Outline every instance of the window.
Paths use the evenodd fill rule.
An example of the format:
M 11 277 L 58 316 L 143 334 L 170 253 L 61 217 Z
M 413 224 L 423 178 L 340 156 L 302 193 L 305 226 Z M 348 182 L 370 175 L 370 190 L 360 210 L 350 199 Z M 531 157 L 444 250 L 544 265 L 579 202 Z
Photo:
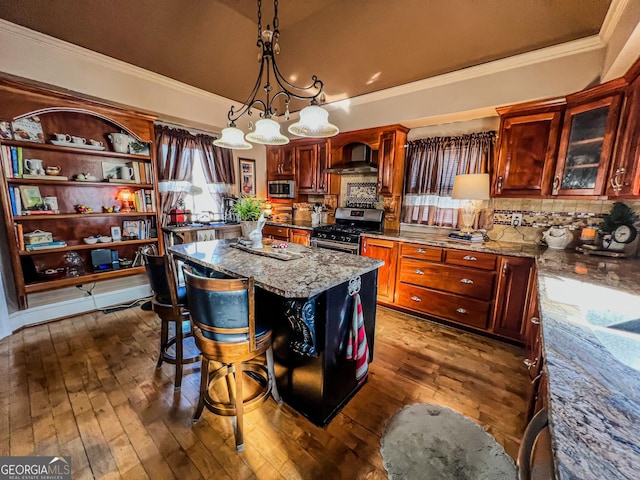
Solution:
M 437 137 L 422 139 L 410 142 L 407 151 L 407 160 L 405 190 L 401 221 L 407 223 L 456 228 L 459 224 L 459 201 L 451 198 L 454 177 L 459 174 L 478 173 L 486 173 L 494 150 L 495 132 L 483 132 L 454 137 Z

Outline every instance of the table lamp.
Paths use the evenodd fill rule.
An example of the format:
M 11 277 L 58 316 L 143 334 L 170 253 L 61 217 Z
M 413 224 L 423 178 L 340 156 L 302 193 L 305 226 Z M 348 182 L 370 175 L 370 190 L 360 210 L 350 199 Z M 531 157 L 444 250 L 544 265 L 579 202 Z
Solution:
M 477 207 L 476 200 L 489 200 L 489 174 L 464 174 L 455 176 L 451 198 L 462 200 L 462 212 L 463 227 L 460 231 L 464 234 L 469 234 L 473 233 L 473 225 Z

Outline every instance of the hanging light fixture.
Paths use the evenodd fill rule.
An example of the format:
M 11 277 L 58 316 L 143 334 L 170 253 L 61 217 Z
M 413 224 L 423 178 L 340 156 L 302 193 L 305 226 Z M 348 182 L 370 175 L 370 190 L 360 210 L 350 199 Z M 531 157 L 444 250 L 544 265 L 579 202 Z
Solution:
M 280 126 L 272 117 L 277 116 L 277 109 L 274 105 L 275 100 L 282 98 L 285 105 L 284 119 L 289 120 L 289 104 L 292 98 L 310 101 L 310 105 L 300 110 L 300 120 L 289 127 L 287 131 L 298 136 L 316 138 L 330 137 L 339 133 L 339 129 L 328 121 L 328 112 L 320 106 L 318 99 L 322 99 L 323 82 L 313 75 L 311 84 L 305 87 L 297 87 L 286 80 L 280 72 L 276 64 L 275 57 L 280 51 L 279 43 L 278 0 L 274 0 L 273 31 L 268 24 L 266 29 L 262 30 L 261 0 L 258 0 L 258 35 L 257 46 L 262 50 L 259 55 L 260 67 L 257 80 L 248 98 L 237 112 L 232 105 L 228 115 L 228 127 L 222 130 L 222 137 L 214 141 L 215 146 L 233 149 L 248 149 L 253 147 L 248 142 L 270 145 L 285 145 L 290 140 L 280 132 Z M 241 130 L 236 127 L 236 121 L 246 114 L 251 116 L 253 107 L 258 107 L 260 118 L 256 123 L 255 130 L 245 136 Z M 263 75 L 267 75 L 263 87 L 266 100 L 256 98 L 263 80 Z M 281 88 L 275 93 L 271 93 L 274 86 Z M 249 121 L 249 129 L 253 131 L 253 122 Z M 270 83 L 274 78 L 276 85 Z

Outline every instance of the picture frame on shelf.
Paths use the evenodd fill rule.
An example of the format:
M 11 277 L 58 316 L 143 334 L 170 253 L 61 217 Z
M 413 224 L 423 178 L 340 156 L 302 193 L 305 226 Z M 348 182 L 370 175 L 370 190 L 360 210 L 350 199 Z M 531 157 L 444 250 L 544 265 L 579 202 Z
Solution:
M 6 140 L 10 140 L 13 139 L 13 133 L 11 127 L 11 123 L 10 121 L 0 120 L 0 139 Z
M 250 196 L 256 196 L 256 161 L 252 159 L 239 158 L 239 190 L 241 195 Z
M 53 196 L 47 196 L 43 198 L 43 205 L 46 210 L 51 210 L 55 211 L 59 210 L 58 201 L 57 197 Z
M 43 204 L 43 200 L 38 186 L 30 186 L 23 185 L 19 186 L 20 194 L 22 201 L 22 205 L 25 210 L 31 210 L 38 209 L 42 208 Z
M 16 120 L 11 123 L 11 128 L 14 140 L 25 141 L 40 143 L 44 143 L 45 141 L 43 129 L 38 116 L 33 116 Z
M 146 156 L 150 155 L 150 144 L 145 142 L 139 141 L 134 139 L 130 142 L 129 147 L 129 153 L 137 155 L 142 155 Z
M 112 241 L 117 242 L 121 241 L 122 240 L 121 227 L 119 226 L 112 226 L 110 230 L 111 230 L 111 233 Z

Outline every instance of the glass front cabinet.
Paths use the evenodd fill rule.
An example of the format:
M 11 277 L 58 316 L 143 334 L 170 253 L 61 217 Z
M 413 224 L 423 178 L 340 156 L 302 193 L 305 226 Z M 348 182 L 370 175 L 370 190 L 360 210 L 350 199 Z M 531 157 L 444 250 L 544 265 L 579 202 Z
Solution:
M 622 95 L 617 93 L 592 101 L 572 105 L 568 103 L 566 111 L 552 190 L 552 195 L 579 195 L 598 196 L 603 195 L 606 189 L 609 168 L 613 152 L 620 111 Z

